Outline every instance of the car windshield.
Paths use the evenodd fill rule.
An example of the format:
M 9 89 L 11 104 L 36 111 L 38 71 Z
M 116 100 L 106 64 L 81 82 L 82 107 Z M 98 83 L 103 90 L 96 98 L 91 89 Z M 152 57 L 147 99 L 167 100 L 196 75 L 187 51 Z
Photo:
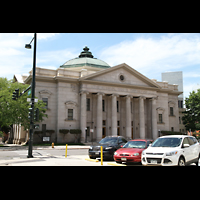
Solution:
M 146 142 L 144 141 L 130 141 L 126 143 L 123 147 L 124 148 L 136 148 L 145 149 L 146 145 Z
M 159 138 L 150 146 L 153 147 L 177 147 L 181 144 L 182 138 Z
M 113 138 L 115 137 L 111 138 L 104 138 L 98 143 L 103 144 L 115 144 L 117 142 L 117 138 Z

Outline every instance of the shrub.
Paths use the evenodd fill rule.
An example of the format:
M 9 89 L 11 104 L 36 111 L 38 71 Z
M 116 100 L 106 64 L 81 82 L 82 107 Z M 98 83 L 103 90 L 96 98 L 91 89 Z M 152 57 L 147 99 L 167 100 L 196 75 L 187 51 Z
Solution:
M 82 131 L 79 129 L 70 129 L 70 133 L 73 134 L 81 134 Z
M 59 129 L 59 133 L 66 134 L 69 132 L 69 129 Z

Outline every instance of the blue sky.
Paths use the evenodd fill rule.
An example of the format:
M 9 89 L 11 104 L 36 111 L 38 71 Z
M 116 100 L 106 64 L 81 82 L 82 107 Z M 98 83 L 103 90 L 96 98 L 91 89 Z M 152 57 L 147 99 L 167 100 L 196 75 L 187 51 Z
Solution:
M 171 71 L 183 71 L 184 96 L 188 97 L 190 92 L 200 86 L 200 33 L 38 33 L 37 50 L 37 67 L 45 68 L 56 69 L 65 62 L 78 56 L 82 50 L 84 46 L 88 46 L 95 57 L 106 62 L 111 66 L 114 66 L 123 63 L 127 64 L 146 76 L 151 79 L 156 79 L 161 82 L 161 73 Z M 0 67 L 1 71 L 0 76 L 12 79 L 15 74 L 27 74 L 32 68 L 32 64 L 33 50 L 28 50 L 24 48 L 25 44 L 30 42 L 34 34 L 32 33 L 0 33 Z

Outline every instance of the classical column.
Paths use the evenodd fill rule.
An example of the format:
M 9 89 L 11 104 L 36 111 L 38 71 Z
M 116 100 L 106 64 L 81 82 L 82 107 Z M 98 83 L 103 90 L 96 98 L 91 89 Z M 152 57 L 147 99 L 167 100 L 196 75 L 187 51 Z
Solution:
M 133 96 L 128 95 L 124 98 L 126 98 L 126 136 L 127 138 L 131 138 L 131 113 L 130 98 Z
M 97 136 L 97 141 L 100 141 L 102 138 L 102 113 L 103 115 L 102 110 L 102 96 L 105 94 L 101 93 L 97 93 L 97 122 L 96 126 Z
M 81 94 L 81 109 L 80 114 L 81 112 L 80 117 L 80 128 L 82 132 L 81 135 L 81 142 L 85 142 L 85 134 L 86 122 L 87 118 L 86 103 L 86 96 L 87 92 L 85 91 L 83 91 L 79 94 Z
M 141 96 L 139 98 L 139 118 L 140 136 L 141 139 L 145 139 L 145 122 L 144 107 L 144 101 L 145 97 Z
M 158 137 L 157 124 L 157 118 L 156 114 L 157 116 L 156 111 L 156 98 L 154 97 L 151 99 L 152 103 L 152 132 L 153 140 L 154 140 Z
M 116 97 L 119 95 L 113 94 L 112 95 L 112 122 L 111 135 L 117 135 L 117 102 Z

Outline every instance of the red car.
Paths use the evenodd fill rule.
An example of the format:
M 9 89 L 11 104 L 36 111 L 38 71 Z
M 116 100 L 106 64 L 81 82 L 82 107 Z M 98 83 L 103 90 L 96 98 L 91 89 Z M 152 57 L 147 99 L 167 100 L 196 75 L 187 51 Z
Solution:
M 116 151 L 115 151 L 114 155 L 114 159 L 117 163 L 128 162 L 135 162 L 133 163 L 141 162 L 141 155 L 144 149 L 146 149 L 149 145 L 149 144 L 153 142 L 153 140 L 139 139 L 134 139 L 136 140 L 131 140 L 127 142 L 124 146 Z

